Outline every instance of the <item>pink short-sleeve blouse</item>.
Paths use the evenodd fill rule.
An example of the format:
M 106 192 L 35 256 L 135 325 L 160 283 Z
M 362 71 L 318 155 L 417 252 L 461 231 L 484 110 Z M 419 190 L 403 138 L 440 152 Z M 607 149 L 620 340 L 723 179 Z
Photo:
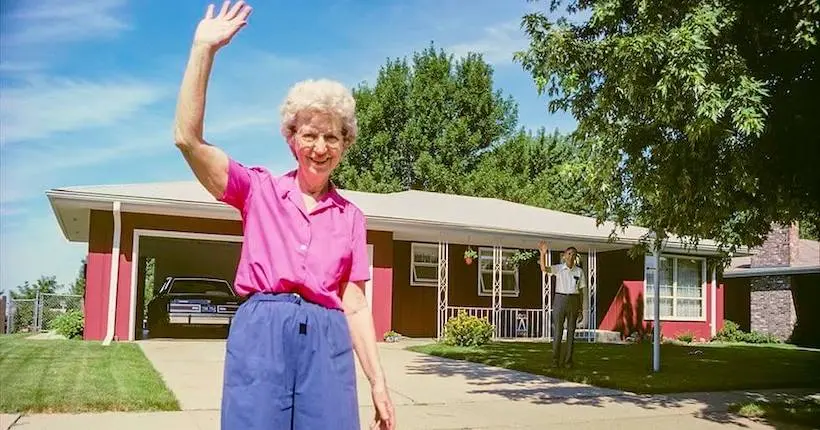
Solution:
M 308 212 L 295 180 L 296 170 L 277 177 L 261 167 L 248 168 L 230 158 L 227 187 L 220 200 L 238 209 L 242 217 L 244 237 L 234 285 L 238 295 L 245 296 L 257 292 L 296 292 L 307 300 L 328 308 L 341 309 L 340 287 L 349 282 L 366 281 L 370 278 L 366 238 L 366 224 L 364 215 L 360 209 L 337 193 L 333 186 L 312 211 Z

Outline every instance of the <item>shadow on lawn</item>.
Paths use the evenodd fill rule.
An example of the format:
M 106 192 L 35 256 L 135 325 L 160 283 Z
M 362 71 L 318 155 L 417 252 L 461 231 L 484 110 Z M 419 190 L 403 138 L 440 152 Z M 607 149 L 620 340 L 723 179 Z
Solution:
M 465 361 L 425 355 L 419 355 L 407 369 L 408 374 L 448 376 L 462 375 L 474 389 L 467 391 L 468 394 L 488 394 L 495 395 L 514 401 L 524 401 L 542 405 L 559 404 L 599 407 L 610 407 L 614 405 L 632 405 L 648 410 L 675 410 L 680 413 L 690 413 L 699 418 L 719 423 L 748 427 L 746 420 L 728 412 L 728 406 L 732 403 L 749 400 L 778 400 L 813 392 L 804 390 L 744 390 L 727 392 L 663 394 L 637 394 L 513 370 L 477 364 Z M 791 429 L 802 428 L 791 424 L 774 423 L 760 420 L 778 429 Z M 576 367 L 575 374 L 582 371 Z

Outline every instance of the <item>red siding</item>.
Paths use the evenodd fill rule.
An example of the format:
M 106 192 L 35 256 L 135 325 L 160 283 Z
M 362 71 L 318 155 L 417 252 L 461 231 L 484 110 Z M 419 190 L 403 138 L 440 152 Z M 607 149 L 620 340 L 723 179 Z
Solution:
M 373 307 L 372 312 L 374 321 L 375 333 L 377 341 L 382 341 L 385 333 L 392 329 L 393 265 L 393 247 L 392 232 L 371 231 L 367 235 L 367 242 L 373 245 L 373 278 L 372 282 L 373 300 Z
M 606 308 L 599 329 L 620 332 L 623 336 L 627 336 L 634 332 L 643 333 L 650 333 L 653 329 L 653 320 L 643 320 L 644 305 L 643 280 L 631 281 L 622 281 L 621 287 L 612 302 Z M 711 338 L 710 329 L 711 307 L 711 282 L 707 287 L 706 321 L 673 321 L 661 320 L 661 337 L 674 338 L 686 332 L 692 332 L 695 338 L 707 340 Z M 716 295 L 718 307 L 716 311 L 717 331 L 722 327 L 723 313 L 722 309 L 723 297 L 723 288 L 719 288 Z
M 102 340 L 105 335 L 107 319 L 107 305 L 108 301 L 112 243 L 113 237 L 113 217 L 111 212 L 91 211 L 89 223 L 89 235 L 86 282 L 86 288 L 84 302 L 85 321 L 84 338 L 88 340 Z

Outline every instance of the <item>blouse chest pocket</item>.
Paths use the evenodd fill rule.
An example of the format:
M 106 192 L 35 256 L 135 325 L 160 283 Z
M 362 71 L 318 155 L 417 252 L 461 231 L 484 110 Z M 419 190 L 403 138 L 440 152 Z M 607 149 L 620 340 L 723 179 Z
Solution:
M 331 284 L 340 281 L 348 275 L 351 267 L 352 257 L 352 236 L 350 231 L 346 231 L 344 226 L 337 225 L 332 228 L 328 229 L 330 234 L 324 242 L 319 244 L 317 251 L 324 270 L 325 282 Z

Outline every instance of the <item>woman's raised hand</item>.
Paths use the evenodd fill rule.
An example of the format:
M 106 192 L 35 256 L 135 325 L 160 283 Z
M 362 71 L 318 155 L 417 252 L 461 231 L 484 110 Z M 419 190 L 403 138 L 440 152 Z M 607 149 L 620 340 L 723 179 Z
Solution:
M 247 24 L 247 20 L 252 10 L 252 8 L 243 1 L 239 1 L 231 6 L 230 0 L 225 0 L 218 14 L 214 15 L 215 7 L 212 3 L 208 7 L 205 16 L 198 25 L 195 32 L 194 43 L 206 46 L 213 49 L 218 49 L 228 44 L 234 35 L 243 27 Z

